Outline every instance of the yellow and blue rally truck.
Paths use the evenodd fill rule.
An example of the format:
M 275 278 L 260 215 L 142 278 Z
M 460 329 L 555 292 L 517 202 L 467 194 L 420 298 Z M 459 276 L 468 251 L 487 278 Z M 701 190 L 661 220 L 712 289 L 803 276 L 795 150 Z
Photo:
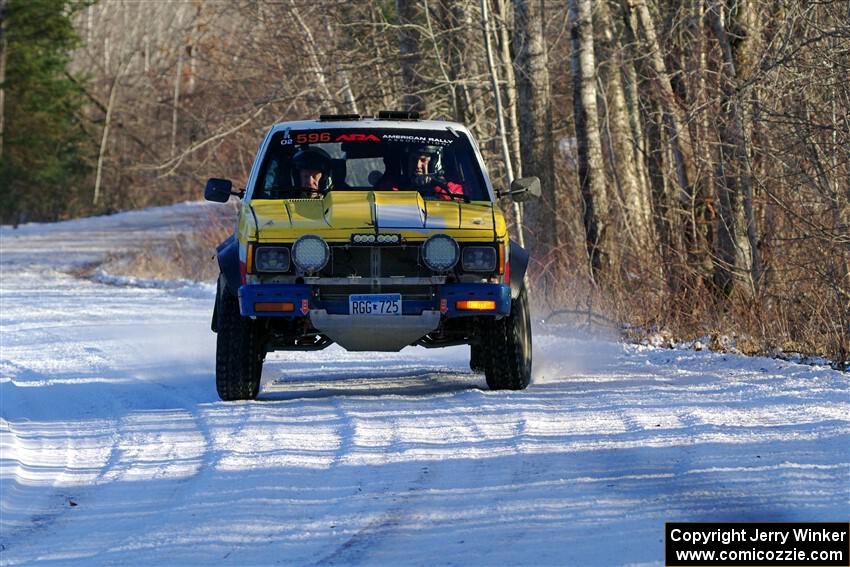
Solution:
M 209 179 L 204 198 L 225 203 L 233 194 L 242 199 L 234 234 L 216 248 L 220 274 L 211 328 L 217 333 L 216 386 L 222 400 L 255 399 L 259 392 L 263 361 L 267 353 L 276 350 L 319 350 L 335 343 L 350 351 L 398 351 L 411 344 L 430 348 L 470 344 L 472 370 L 483 371 L 490 389 L 523 389 L 530 383 L 532 356 L 528 298 L 523 283 L 529 254 L 510 238 L 496 199 L 510 194 L 516 201 L 541 194 L 537 177 L 515 180 L 507 193 L 495 193 L 476 143 L 465 125 L 443 121 L 419 120 L 415 113 L 383 111 L 373 118 L 354 115 L 322 115 L 319 120 L 285 122 L 272 127 L 264 138 L 244 190 L 235 192 L 229 179 Z

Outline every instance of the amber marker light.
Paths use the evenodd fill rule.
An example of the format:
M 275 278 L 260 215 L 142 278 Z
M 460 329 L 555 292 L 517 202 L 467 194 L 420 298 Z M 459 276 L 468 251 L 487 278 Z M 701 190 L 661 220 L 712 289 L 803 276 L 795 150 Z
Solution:
M 505 245 L 499 245 L 499 254 L 498 267 L 500 275 L 504 274 L 505 268 Z
M 253 259 L 254 245 L 250 243 L 247 246 L 246 269 L 246 273 L 253 273 Z
M 459 310 L 487 311 L 496 309 L 496 302 L 491 300 L 461 300 L 456 302 L 456 308 Z
M 254 304 L 254 310 L 257 312 L 292 312 L 295 308 L 293 303 L 286 302 L 282 303 L 278 302 L 260 302 Z

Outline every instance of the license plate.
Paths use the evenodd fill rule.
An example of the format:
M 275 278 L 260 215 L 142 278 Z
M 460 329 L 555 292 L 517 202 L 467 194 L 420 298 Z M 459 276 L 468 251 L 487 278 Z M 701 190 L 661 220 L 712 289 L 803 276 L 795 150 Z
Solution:
M 352 315 L 387 315 L 400 316 L 402 312 L 401 304 L 402 302 L 400 294 L 361 294 L 361 295 L 349 295 L 349 313 Z

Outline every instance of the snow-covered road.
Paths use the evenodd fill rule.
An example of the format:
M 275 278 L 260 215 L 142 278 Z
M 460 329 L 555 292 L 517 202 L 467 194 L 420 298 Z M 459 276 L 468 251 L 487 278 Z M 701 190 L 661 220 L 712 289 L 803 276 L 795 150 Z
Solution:
M 847 521 L 850 516 L 850 388 L 847 374 L 775 360 L 682 350 L 656 349 L 581 338 L 562 329 L 539 327 L 535 333 L 535 382 L 524 392 L 489 392 L 481 375 L 469 373 L 467 347 L 436 350 L 409 348 L 395 354 L 349 353 L 335 347 L 316 353 L 273 353 L 266 364 L 260 402 L 220 403 L 214 389 L 214 336 L 208 328 L 214 291 L 203 285 L 166 289 L 118 286 L 77 279 L 64 272 L 149 237 L 169 238 L 190 217 L 201 218 L 209 210 L 203 203 L 63 223 L 0 230 L 0 564 L 9 565 L 41 563 L 150 564 L 612 565 L 662 562 L 664 521 L 793 520 Z

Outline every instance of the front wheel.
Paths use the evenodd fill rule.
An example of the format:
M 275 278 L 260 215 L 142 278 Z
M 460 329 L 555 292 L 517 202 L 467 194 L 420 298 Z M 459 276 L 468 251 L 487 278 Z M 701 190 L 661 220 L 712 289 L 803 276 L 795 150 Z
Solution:
M 532 359 L 532 345 L 530 319 L 526 289 L 524 287 L 517 298 L 513 300 L 510 315 L 494 322 L 486 328 L 484 335 L 484 346 L 487 352 L 485 367 L 485 377 L 489 388 L 493 390 L 523 390 L 529 385 L 531 379 Z
M 241 315 L 237 298 L 223 289 L 217 299 L 218 303 L 216 307 L 217 321 L 216 380 L 216 386 L 219 397 L 226 401 L 254 399 L 258 396 L 265 351 L 258 322 Z
M 482 373 L 486 370 L 486 361 L 488 353 L 483 345 L 473 344 L 470 347 L 470 368 L 473 372 Z

